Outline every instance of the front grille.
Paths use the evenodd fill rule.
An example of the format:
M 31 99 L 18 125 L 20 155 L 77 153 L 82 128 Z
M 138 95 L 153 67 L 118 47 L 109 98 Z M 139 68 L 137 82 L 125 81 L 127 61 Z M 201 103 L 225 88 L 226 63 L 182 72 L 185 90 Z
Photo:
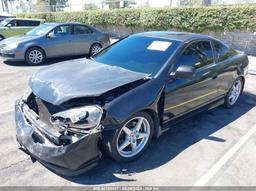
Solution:
M 30 109 L 34 111 L 38 116 L 38 119 L 44 123 L 47 124 L 47 128 L 44 129 L 44 127 L 37 127 L 49 140 L 58 145 L 62 144 L 61 143 L 60 136 L 62 134 L 63 130 L 52 125 L 52 124 L 50 121 L 51 115 L 57 112 L 63 111 L 63 108 L 56 106 L 45 101 L 36 96 L 32 93 L 28 98 L 26 103 L 29 108 Z
M 44 105 L 48 110 L 51 115 L 65 110 L 67 108 L 65 108 L 61 106 L 54 105 L 39 98 L 37 99 L 41 100 Z
M 36 98 L 35 100 L 36 96 L 32 93 L 31 93 L 28 98 L 27 100 L 27 104 L 29 108 L 33 110 L 35 113 L 39 115 L 38 107 L 36 102 Z
M 27 104 L 30 109 L 31 109 L 39 116 L 40 120 L 41 120 L 49 125 L 51 125 L 49 122 L 51 115 L 62 111 L 66 109 L 60 106 L 57 106 L 45 101 L 40 98 L 36 96 L 32 93 L 28 98 L 27 100 Z
M 31 109 L 36 113 L 39 115 L 39 107 L 43 107 L 44 106 L 46 107 L 48 111 L 51 115 L 62 111 L 66 109 L 65 108 L 61 106 L 54 105 L 48 102 L 47 102 L 36 96 L 32 93 L 31 93 L 27 100 L 27 104 L 29 107 Z

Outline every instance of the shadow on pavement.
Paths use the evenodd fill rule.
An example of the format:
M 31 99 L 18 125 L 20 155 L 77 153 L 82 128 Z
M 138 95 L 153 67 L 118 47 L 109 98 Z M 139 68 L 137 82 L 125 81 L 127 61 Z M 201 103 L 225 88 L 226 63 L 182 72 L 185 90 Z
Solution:
M 245 114 L 256 105 L 256 96 L 247 92 L 244 92 L 236 106 L 231 109 L 220 107 L 211 110 L 200 114 L 184 121 L 176 125 L 161 136 L 158 140 L 154 140 L 147 151 L 138 159 L 129 163 L 118 163 L 107 157 L 104 158 L 97 167 L 86 173 L 75 177 L 62 177 L 68 180 L 79 184 L 92 185 L 97 185 L 122 181 L 134 181 L 132 174 L 158 168 L 171 160 L 184 150 L 203 139 L 214 141 L 221 143 L 227 141 L 219 137 L 212 136 L 213 133 L 221 129 Z
M 32 67 L 45 66 L 55 64 L 60 62 L 67 61 L 74 59 L 84 58 L 87 57 L 83 55 L 81 56 L 71 56 L 67 57 L 55 58 L 47 59 L 43 64 L 39 65 L 30 65 L 23 61 L 9 61 L 7 60 L 2 62 L 10 66 L 21 67 Z

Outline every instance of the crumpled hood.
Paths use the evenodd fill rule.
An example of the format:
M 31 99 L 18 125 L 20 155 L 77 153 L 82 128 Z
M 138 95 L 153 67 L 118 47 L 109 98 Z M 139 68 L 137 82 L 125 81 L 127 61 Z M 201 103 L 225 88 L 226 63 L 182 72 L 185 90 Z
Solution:
M 41 70 L 33 75 L 30 81 L 30 86 L 34 94 L 38 97 L 46 101 L 55 105 L 58 105 L 73 98 L 84 97 L 98 96 L 110 90 L 137 80 L 145 78 L 147 74 L 138 73 L 122 68 L 103 64 L 90 60 L 82 58 L 84 59 L 80 59 L 63 62 L 46 68 Z
M 0 43 L 1 44 L 9 45 L 13 43 L 17 44 L 18 43 L 27 42 L 31 40 L 33 40 L 39 37 L 40 36 L 36 36 L 22 35 L 17 35 L 19 36 L 15 36 L 2 40 Z

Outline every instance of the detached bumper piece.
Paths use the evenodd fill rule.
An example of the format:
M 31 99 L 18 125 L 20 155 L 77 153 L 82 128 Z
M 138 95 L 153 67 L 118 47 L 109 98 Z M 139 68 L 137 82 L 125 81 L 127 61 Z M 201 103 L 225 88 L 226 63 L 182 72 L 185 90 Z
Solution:
M 47 132 L 47 125 L 41 121 L 38 117 L 24 102 L 20 100 L 16 102 L 15 108 L 16 128 L 17 134 L 16 136 L 20 149 L 31 156 L 31 158 L 34 158 L 51 170 L 59 174 L 73 176 L 84 173 L 93 167 L 97 165 L 97 163 L 101 157 L 101 154 L 98 148 L 98 141 L 101 134 L 100 130 L 94 129 L 87 134 L 80 135 L 79 137 L 71 137 L 71 142 L 67 144 L 58 145 L 49 139 L 49 138 L 58 136 L 58 132 L 53 130 L 49 127 Z

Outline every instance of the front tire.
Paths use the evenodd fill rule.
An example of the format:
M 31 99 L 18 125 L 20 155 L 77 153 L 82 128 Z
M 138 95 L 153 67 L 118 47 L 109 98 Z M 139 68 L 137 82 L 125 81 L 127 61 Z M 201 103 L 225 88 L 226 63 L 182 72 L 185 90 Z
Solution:
M 45 55 L 44 51 L 40 48 L 34 47 L 28 49 L 25 55 L 25 61 L 30 65 L 38 65 L 42 64 L 45 60 Z
M 244 83 L 241 77 L 240 77 L 236 79 L 233 83 L 230 89 L 225 98 L 224 106 L 228 108 L 230 108 L 234 106 L 237 102 L 242 92 Z
M 104 147 L 110 157 L 117 161 L 122 162 L 127 162 L 133 160 L 137 158 L 146 150 L 152 139 L 153 134 L 154 130 L 154 123 L 151 117 L 148 113 L 144 112 L 139 112 L 134 115 L 125 121 L 121 128 L 111 132 L 110 134 L 103 135 L 103 141 Z

